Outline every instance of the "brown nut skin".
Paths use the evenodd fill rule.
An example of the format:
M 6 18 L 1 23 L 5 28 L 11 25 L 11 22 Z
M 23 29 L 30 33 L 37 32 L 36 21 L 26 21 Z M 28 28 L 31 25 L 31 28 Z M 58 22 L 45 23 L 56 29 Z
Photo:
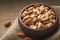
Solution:
M 53 15 L 51 15 L 49 16 L 50 20 L 52 18 L 53 19 L 57 18 Z
M 32 21 L 31 17 L 30 19 L 29 17 L 24 23 L 27 25 Z
M 35 23 L 37 20 L 37 18 L 35 16 L 32 21 Z
M 52 21 L 48 20 L 41 23 L 45 24 L 50 23 Z
M 26 13 L 30 15 L 31 13 L 32 15 L 33 10 L 31 10 Z
M 29 7 L 27 10 L 29 11 L 33 9 L 35 7 Z
M 7 28 L 8 27 L 11 25 L 11 21 L 10 20 L 6 20 L 4 24 Z
M 18 34 L 17 32 L 17 36 L 21 37 L 25 37 L 25 34 L 23 32 L 19 32 Z
M 23 22 L 31 16 L 28 15 L 23 18 Z
M 35 4 L 34 7 L 35 8 L 41 6 L 39 4 Z
M 26 37 L 22 40 L 32 40 L 30 37 Z

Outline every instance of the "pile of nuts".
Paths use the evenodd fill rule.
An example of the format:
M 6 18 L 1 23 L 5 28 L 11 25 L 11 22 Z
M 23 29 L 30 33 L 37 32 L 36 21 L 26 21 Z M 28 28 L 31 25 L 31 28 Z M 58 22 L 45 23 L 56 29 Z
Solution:
M 36 4 L 37 5 L 33 5 L 25 9 L 21 15 L 21 18 L 24 24 L 29 27 L 33 29 L 44 29 L 49 27 L 53 24 L 55 23 L 56 19 L 55 13 L 53 9 L 49 7 L 44 5 L 40 5 Z

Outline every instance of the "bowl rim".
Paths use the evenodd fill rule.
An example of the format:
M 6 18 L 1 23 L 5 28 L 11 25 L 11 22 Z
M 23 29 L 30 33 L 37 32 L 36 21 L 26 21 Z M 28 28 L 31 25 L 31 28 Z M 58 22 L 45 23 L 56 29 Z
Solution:
M 34 3 L 32 4 L 30 4 L 23 8 L 20 12 L 18 16 L 19 22 L 21 22 L 24 26 L 25 27 L 28 29 L 34 30 L 38 31 L 36 30 L 46 30 L 54 26 L 55 25 L 56 25 L 57 20 L 58 22 L 58 17 L 59 17 L 53 7 L 50 6 L 46 4 L 42 3 Z M 55 13 L 56 19 L 55 23 L 53 24 L 49 27 L 44 29 L 34 29 L 30 28 L 26 25 L 25 25 L 21 19 L 21 15 L 24 10 L 29 7 L 33 5 L 36 5 L 34 4 L 42 5 L 44 5 L 48 7 L 53 9 L 54 13 Z

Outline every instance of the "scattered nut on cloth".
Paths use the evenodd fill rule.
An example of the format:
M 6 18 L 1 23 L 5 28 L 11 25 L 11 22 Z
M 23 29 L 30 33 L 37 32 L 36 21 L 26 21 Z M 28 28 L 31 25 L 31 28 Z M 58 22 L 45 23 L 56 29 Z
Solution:
M 21 31 L 21 30 L 18 24 L 18 17 L 10 27 L 6 33 L 0 38 L 0 40 L 24 40 L 16 35 L 16 34 Z M 56 32 L 58 33 L 56 33 L 52 36 L 51 37 L 46 39 L 47 40 L 60 40 L 60 29 Z M 60 6 L 58 7 L 59 6 L 54 7 L 56 6 L 53 7 L 57 9 L 58 8 L 59 10 Z M 34 40 L 36 40 L 35 38 Z M 60 12 L 59 11 L 59 13 L 60 13 Z M 59 20 L 60 20 L 60 19 L 59 18 Z M 44 38 L 44 40 L 45 40 L 45 39 Z

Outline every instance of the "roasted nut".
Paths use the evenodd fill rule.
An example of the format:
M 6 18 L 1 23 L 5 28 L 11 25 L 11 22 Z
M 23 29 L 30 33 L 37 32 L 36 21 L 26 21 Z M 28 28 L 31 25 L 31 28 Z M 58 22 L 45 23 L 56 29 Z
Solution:
M 52 15 L 55 15 L 55 13 L 56 12 L 52 11 Z
M 47 27 L 46 23 L 45 25 L 42 25 L 42 29 L 48 28 Z
M 7 28 L 8 27 L 11 25 L 11 21 L 10 20 L 6 20 L 4 24 Z
M 36 22 L 35 25 L 38 26 L 38 22 Z
M 36 26 L 34 25 L 30 25 L 30 28 L 35 29 L 36 29 Z
M 41 20 L 44 21 L 48 19 L 48 15 L 46 14 L 44 14 L 41 16 Z
M 38 17 L 38 20 L 41 19 L 41 13 Z
M 54 15 L 50 15 L 49 18 L 51 19 L 55 19 L 55 16 Z
M 45 8 L 46 13 L 49 9 L 48 7 L 45 7 Z
M 52 21 L 54 24 L 56 20 L 54 19 Z
M 43 14 L 45 7 L 44 5 L 41 5 L 39 9 L 40 9 L 40 14 Z
M 35 17 L 35 14 L 31 14 L 30 17 L 33 18 Z
M 27 12 L 28 11 L 24 11 L 23 14 L 26 14 Z
M 24 23 L 27 25 L 28 24 L 33 20 L 30 18 L 28 18 Z
M 41 6 L 39 4 L 35 4 L 34 7 L 35 8 Z
M 47 27 L 49 27 L 53 24 L 51 23 L 49 23 L 48 22 Z
M 38 10 L 34 8 L 33 11 L 33 12 L 35 15 Z
M 32 38 L 28 37 L 26 37 L 22 40 L 32 40 Z
M 46 6 L 42 5 L 40 7 L 40 11 L 44 11 L 45 7 Z
M 33 13 L 33 10 L 31 10 L 26 13 L 29 14 L 29 15 Z
M 53 16 L 52 19 L 55 19 L 56 17 L 57 16 Z
M 27 13 L 27 11 L 25 11 L 22 13 L 22 17 L 25 17 Z
M 42 23 L 40 21 L 38 24 L 38 29 L 40 29 L 42 25 Z
M 50 20 L 46 20 L 48 21 L 44 21 L 41 23 L 46 24 L 47 24 L 51 22 Z
M 33 9 L 35 7 L 29 7 L 28 10 L 29 11 Z
M 26 16 L 26 14 L 24 12 L 22 15 L 22 18 Z
M 49 18 L 52 19 L 53 15 L 50 15 Z
M 37 10 L 37 14 L 40 14 L 40 12 L 41 11 Z
M 31 16 L 28 15 L 23 18 L 23 22 Z
M 18 34 L 17 32 L 17 36 L 21 37 L 25 37 L 25 34 L 23 32 L 19 32 Z
M 34 7 L 33 12 L 35 14 L 40 14 L 40 12 L 37 8 L 35 9 Z
M 38 11 L 40 7 L 36 7 L 36 8 Z
M 37 18 L 35 16 L 32 21 L 35 23 L 37 20 Z
M 49 23 L 44 25 L 43 26 L 43 30 L 45 28 L 49 28 L 52 24 L 53 23 Z
M 45 14 L 48 14 L 50 16 L 52 14 L 52 10 L 51 9 Z

